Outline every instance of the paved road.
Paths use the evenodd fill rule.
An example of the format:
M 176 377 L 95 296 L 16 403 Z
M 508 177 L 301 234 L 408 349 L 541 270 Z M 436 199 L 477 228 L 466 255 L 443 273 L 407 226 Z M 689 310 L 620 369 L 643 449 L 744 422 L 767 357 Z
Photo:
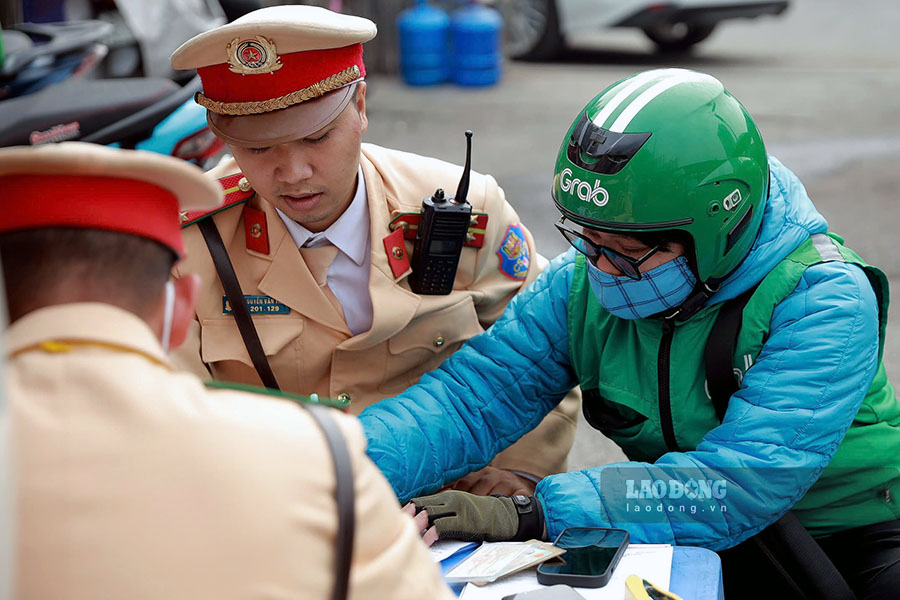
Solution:
M 464 129 L 475 130 L 473 168 L 494 174 L 536 238 L 541 253 L 552 257 L 567 246 L 551 225 L 557 216 L 548 196 L 553 166 L 562 137 L 578 110 L 606 86 L 636 71 L 662 66 L 683 66 L 706 71 L 720 78 L 747 107 L 761 129 L 769 150 L 801 177 L 820 211 L 862 256 L 883 268 L 894 282 L 899 281 L 900 214 L 900 2 L 881 0 L 853 3 L 834 0 L 793 0 L 789 11 L 780 17 L 724 24 L 688 58 L 664 59 L 652 54 L 650 45 L 639 32 L 602 30 L 572 42 L 572 48 L 559 62 L 536 64 L 509 62 L 499 85 L 485 89 L 463 89 L 449 85 L 432 88 L 408 88 L 394 76 L 370 77 L 368 141 L 460 162 L 464 159 Z M 581 422 L 570 463 L 576 468 L 607 462 L 622 456 L 608 441 Z M 893 306 L 885 358 L 889 374 L 900 377 L 900 300 Z

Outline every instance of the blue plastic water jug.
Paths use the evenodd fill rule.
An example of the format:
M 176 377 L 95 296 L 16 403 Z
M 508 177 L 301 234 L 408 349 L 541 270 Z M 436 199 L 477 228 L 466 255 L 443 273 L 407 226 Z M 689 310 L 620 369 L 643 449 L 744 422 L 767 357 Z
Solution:
M 407 85 L 422 86 L 438 84 L 448 80 L 451 68 L 450 45 L 450 17 L 442 10 L 428 4 L 423 0 L 419 0 L 417 5 L 399 13 L 396 22 L 399 44 L 399 58 L 401 74 Z
M 474 3 L 470 4 L 454 12 L 451 21 L 454 60 L 453 79 L 457 84 L 465 86 L 482 86 L 493 85 L 499 81 L 502 70 L 502 34 L 503 22 L 500 13 L 495 9 Z

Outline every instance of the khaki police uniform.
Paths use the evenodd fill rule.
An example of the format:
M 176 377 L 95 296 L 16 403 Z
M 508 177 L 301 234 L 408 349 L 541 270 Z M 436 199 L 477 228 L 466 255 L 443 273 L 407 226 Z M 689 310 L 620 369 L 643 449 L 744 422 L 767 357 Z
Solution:
M 229 390 L 209 390 L 193 375 L 175 372 L 149 327 L 133 314 L 106 304 L 83 303 L 43 308 L 26 315 L 9 328 L 5 342 L 14 439 L 17 504 L 16 597 L 22 600 L 70 599 L 321 599 L 329 598 L 334 584 L 336 516 L 335 481 L 328 445 L 310 416 L 291 401 Z M 350 451 L 355 483 L 356 530 L 348 598 L 374 600 L 452 598 L 408 516 L 402 514 L 386 481 L 364 454 L 364 438 L 356 421 L 333 411 Z
M 409 288 L 409 259 L 415 235 L 405 241 L 403 232 L 392 228 L 420 213 L 423 199 L 441 188 L 450 192 L 458 187 L 463 169 L 437 160 L 363 144 L 360 159 L 367 194 L 370 229 L 370 258 L 369 292 L 373 311 L 371 329 L 352 336 L 339 302 L 326 284 L 320 266 L 307 267 L 306 258 L 319 263 L 321 254 L 309 252 L 305 259 L 270 202 L 255 195 L 243 206 L 238 204 L 212 215 L 251 311 L 261 344 L 281 389 L 291 392 L 326 396 L 349 401 L 353 414 L 379 400 L 401 392 L 500 316 L 511 297 L 534 279 L 546 261 L 536 253 L 532 239 L 492 177 L 472 174 L 468 196 L 474 213 L 487 213 L 477 218 L 469 245 L 463 248 L 452 293 L 443 296 L 414 294 Z M 270 147 L 308 137 L 332 122 L 356 96 L 355 91 L 366 75 L 362 45 L 377 35 L 374 22 L 312 6 L 275 6 L 254 11 L 230 23 L 191 38 L 171 55 L 175 69 L 196 69 L 204 87 L 195 100 L 206 108 L 211 131 L 233 146 L 248 148 Z M 223 294 L 208 248 L 195 221 L 203 215 L 186 215 L 184 234 L 188 257 L 175 273 L 199 273 L 206 283 L 197 308 L 197 326 L 190 341 L 178 355 L 179 363 L 199 375 L 227 381 L 261 384 Z M 577 399 L 566 401 L 533 432 L 492 464 L 541 477 L 566 469 L 566 457 L 574 437 Z M 239 171 L 234 163 L 214 170 L 217 177 L 234 175 Z M 237 174 L 225 186 L 249 187 Z
M 373 403 L 403 391 L 500 316 L 511 297 L 534 280 L 546 261 L 537 254 L 532 238 L 492 177 L 472 172 L 468 197 L 474 212 L 488 213 L 482 247 L 463 247 L 453 291 L 448 295 L 419 295 L 410 291 L 408 269 L 395 277 L 383 239 L 392 233 L 389 223 L 421 209 L 421 201 L 438 187 L 455 190 L 462 173 L 461 166 L 363 143 L 361 160 L 370 215 L 371 263 L 369 286 L 374 312 L 372 329 L 354 337 L 339 313 L 320 290 L 291 237 L 271 204 L 255 194 L 248 202 L 251 208 L 262 212 L 269 250 L 267 254 L 246 247 L 251 225 L 245 220 L 244 205 L 238 204 L 207 218 L 214 219 L 246 296 L 266 296 L 290 309 L 279 314 L 252 314 L 259 337 L 279 385 L 286 391 L 350 400 L 350 409 L 355 415 Z M 181 367 L 218 380 L 260 384 L 233 317 L 224 311 L 224 293 L 205 242 L 196 224 L 182 229 L 188 257 L 177 268 L 177 273 L 199 273 L 205 283 L 197 308 L 197 326 L 187 343 L 174 354 Z M 493 461 L 494 466 L 542 476 L 566 470 L 566 457 L 573 441 L 579 398 L 573 393 L 536 428 Z M 530 266 L 524 279 L 514 279 L 502 270 L 500 253 L 512 225 L 525 237 Z M 221 177 L 238 171 L 233 161 L 219 166 L 210 174 Z M 413 240 L 404 241 L 405 253 L 412 253 Z

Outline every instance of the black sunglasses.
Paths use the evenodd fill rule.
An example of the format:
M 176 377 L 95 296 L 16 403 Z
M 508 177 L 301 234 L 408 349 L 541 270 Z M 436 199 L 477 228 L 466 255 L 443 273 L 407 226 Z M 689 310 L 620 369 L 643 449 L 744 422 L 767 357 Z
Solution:
M 634 259 L 608 247 L 598 244 L 580 232 L 567 226 L 565 217 L 561 217 L 555 226 L 569 243 L 577 250 L 586 256 L 588 260 L 595 264 L 601 255 L 626 276 L 639 281 L 642 277 L 639 267 L 661 248 L 662 244 L 658 244 L 638 259 Z

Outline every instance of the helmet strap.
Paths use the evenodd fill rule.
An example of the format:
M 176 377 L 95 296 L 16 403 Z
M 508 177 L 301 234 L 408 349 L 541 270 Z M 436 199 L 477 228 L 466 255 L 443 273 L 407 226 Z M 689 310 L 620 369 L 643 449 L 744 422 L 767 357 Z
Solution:
M 678 306 L 659 314 L 665 319 L 675 319 L 681 321 L 686 320 L 702 308 L 705 304 L 719 289 L 723 280 L 719 278 L 711 278 L 704 282 L 698 282 L 689 296 Z

